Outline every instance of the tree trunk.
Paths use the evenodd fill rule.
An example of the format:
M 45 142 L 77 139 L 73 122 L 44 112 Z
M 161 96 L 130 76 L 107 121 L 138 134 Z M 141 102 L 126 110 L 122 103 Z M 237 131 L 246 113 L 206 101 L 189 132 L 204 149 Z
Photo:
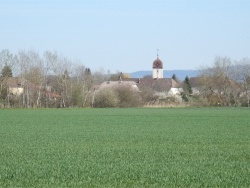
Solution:
M 27 108 L 31 107 L 30 106 L 30 99 L 29 92 L 29 88 L 28 86 L 26 92 L 27 98 L 27 102 L 26 100 L 27 104 Z
M 10 97 L 9 88 L 7 88 L 7 107 L 10 108 Z
M 94 107 L 95 97 L 95 95 L 96 91 L 93 92 L 92 103 L 92 107 Z
M 36 105 L 37 103 L 37 109 L 40 105 L 40 101 L 41 91 L 41 87 L 39 87 L 38 95 Z

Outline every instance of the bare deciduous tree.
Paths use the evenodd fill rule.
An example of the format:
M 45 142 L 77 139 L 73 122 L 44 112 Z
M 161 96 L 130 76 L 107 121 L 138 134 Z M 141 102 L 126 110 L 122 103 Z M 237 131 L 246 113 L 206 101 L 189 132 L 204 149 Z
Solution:
M 250 59 L 245 58 L 235 64 L 234 69 L 234 77 L 237 82 L 242 86 L 240 87 L 242 92 L 240 97 L 243 99 L 243 103 L 245 103 L 249 108 L 250 106 Z
M 202 91 L 204 96 L 207 97 L 210 102 L 211 105 L 219 105 L 226 106 L 231 104 L 230 99 L 231 99 L 232 83 L 231 76 L 232 78 L 232 64 L 230 59 L 226 57 L 222 58 L 218 56 L 215 60 L 213 67 L 204 69 L 201 72 Z

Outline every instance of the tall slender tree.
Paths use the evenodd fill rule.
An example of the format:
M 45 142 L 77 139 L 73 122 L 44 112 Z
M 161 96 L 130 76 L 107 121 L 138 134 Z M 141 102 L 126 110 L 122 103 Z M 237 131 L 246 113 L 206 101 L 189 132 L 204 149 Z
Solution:
M 190 83 L 189 77 L 187 76 L 186 75 L 184 82 L 184 91 L 189 95 L 191 95 L 193 93 L 191 84 Z

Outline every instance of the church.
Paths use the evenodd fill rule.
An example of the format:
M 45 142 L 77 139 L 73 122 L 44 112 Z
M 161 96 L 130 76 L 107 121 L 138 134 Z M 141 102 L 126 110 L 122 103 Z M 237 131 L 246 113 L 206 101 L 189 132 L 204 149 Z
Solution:
M 168 95 L 177 95 L 179 94 L 181 89 L 180 87 L 180 83 L 179 83 L 175 80 L 171 78 L 164 78 L 163 71 L 163 63 L 160 59 L 157 52 L 157 56 L 155 60 L 153 61 L 152 66 L 152 76 L 148 76 L 141 78 L 129 78 L 123 77 L 122 73 L 116 78 L 114 78 L 108 81 L 102 83 L 98 88 L 98 90 L 101 90 L 105 88 L 119 87 L 124 86 L 129 86 L 141 92 L 150 90 L 156 93 L 164 93 Z

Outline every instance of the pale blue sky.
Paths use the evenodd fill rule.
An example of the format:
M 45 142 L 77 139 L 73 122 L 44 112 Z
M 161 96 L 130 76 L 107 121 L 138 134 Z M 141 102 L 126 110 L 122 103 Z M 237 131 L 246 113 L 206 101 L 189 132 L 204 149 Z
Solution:
M 32 49 L 41 53 L 47 50 L 56 51 L 64 56 L 74 59 L 80 59 L 85 66 L 90 67 L 93 71 L 101 68 L 112 71 L 133 72 L 139 70 L 152 70 L 152 63 L 156 58 L 156 49 L 159 49 L 159 57 L 163 61 L 165 70 L 182 69 L 196 69 L 202 66 L 212 64 L 216 56 L 227 56 L 234 60 L 239 60 L 245 57 L 250 57 L 250 0 L 0 0 L 0 50 L 7 49 L 14 53 L 22 49 L 28 50 Z

